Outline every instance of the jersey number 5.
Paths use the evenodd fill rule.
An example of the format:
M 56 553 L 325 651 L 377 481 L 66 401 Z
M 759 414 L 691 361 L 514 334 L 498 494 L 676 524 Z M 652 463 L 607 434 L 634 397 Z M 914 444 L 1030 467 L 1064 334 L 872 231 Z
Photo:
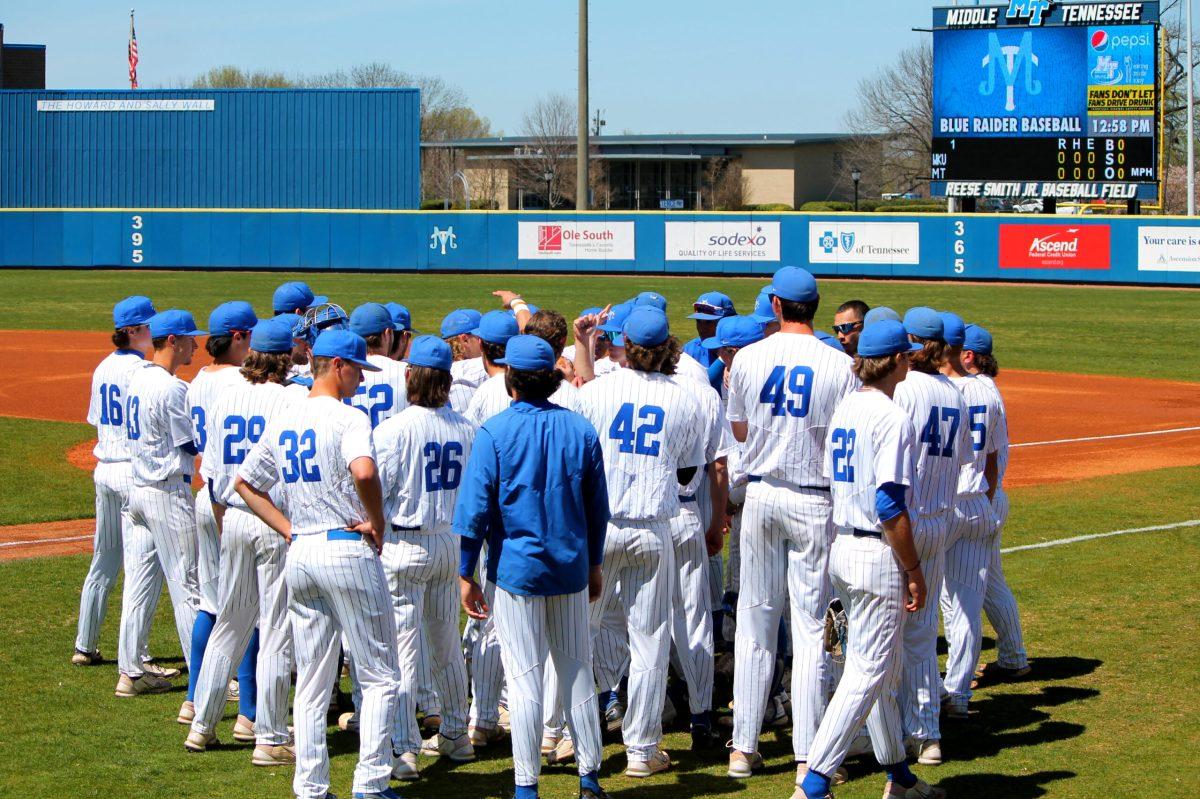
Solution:
M 610 438 L 621 442 L 619 448 L 620 452 L 657 457 L 660 451 L 660 441 L 650 439 L 662 431 L 665 417 L 664 409 L 657 406 L 643 406 L 637 409 L 636 416 L 643 423 L 635 427 L 635 406 L 631 403 L 625 403 L 619 409 L 610 426 L 609 433 Z
M 771 415 L 777 417 L 786 414 L 795 417 L 805 417 L 808 413 L 812 388 L 813 370 L 806 366 L 795 366 L 788 370 L 783 366 L 775 366 L 760 391 L 760 402 L 771 406 Z
M 284 455 L 287 460 L 283 470 L 283 477 L 286 483 L 292 483 L 302 480 L 306 482 L 316 482 L 322 480 L 318 464 L 312 462 L 316 452 L 315 433 L 311 428 L 300 433 L 290 430 L 282 432 L 278 442 L 284 449 Z
M 426 461 L 424 472 L 425 491 L 430 492 L 457 489 L 461 481 L 462 469 L 461 459 L 464 449 L 460 442 L 453 441 L 442 443 L 431 441 L 426 444 L 423 450 Z
M 838 428 L 832 432 L 831 439 L 833 446 L 832 454 L 833 480 L 840 482 L 854 482 L 855 478 L 854 467 L 851 462 L 854 454 L 857 430 L 853 429 Z

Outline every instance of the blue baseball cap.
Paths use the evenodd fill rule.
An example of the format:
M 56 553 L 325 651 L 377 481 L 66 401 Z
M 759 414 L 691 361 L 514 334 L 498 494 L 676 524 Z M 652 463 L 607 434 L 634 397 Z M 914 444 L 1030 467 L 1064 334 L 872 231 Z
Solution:
M 514 336 L 518 335 L 520 331 L 514 314 L 510 311 L 493 310 L 483 315 L 477 327 L 470 332 L 489 344 L 504 345 Z
M 733 302 L 727 295 L 714 291 L 701 294 L 693 305 L 694 312 L 686 318 L 698 320 L 717 321 L 728 316 L 732 316 L 736 314 Z
M 701 345 L 707 349 L 717 349 L 723 347 L 731 347 L 740 348 L 764 339 L 763 325 L 753 316 L 732 316 L 723 318 L 718 322 L 715 335 L 701 341 Z
M 622 332 L 626 340 L 638 345 L 652 347 L 663 343 L 669 337 L 669 324 L 666 314 L 660 309 L 650 304 L 633 308 L 622 327 Z
M 327 302 L 328 298 L 324 296 L 315 296 L 307 283 L 295 281 L 282 284 L 276 289 L 273 296 L 272 305 L 274 311 L 293 312 L 297 309 L 307 309 Z
M 345 361 L 356 364 L 366 371 L 381 371 L 380 367 L 371 364 L 367 359 L 367 345 L 363 337 L 349 330 L 335 329 L 329 329 L 321 332 L 318 336 L 312 350 L 312 355 L 316 357 L 339 358 Z
M 217 306 L 209 316 L 209 336 L 223 336 L 230 335 L 235 331 L 253 331 L 258 322 L 257 317 L 252 307 L 248 302 L 240 301 L 230 301 Z
M 299 315 L 294 313 L 284 313 L 275 315 L 274 319 L 285 321 L 292 333 L 293 338 L 301 338 L 303 334 L 297 329 L 301 324 L 303 318 Z
M 281 316 L 259 321 L 252 330 L 250 342 L 251 349 L 257 352 L 271 354 L 290 353 L 293 347 L 292 326 L 287 319 Z
M 534 371 L 549 370 L 554 368 L 556 360 L 553 350 L 549 343 L 539 337 L 531 335 L 516 335 L 508 341 L 504 358 L 497 361 L 498 364 L 505 365 L 520 371 Z
M 947 344 L 954 347 L 963 346 L 965 335 L 965 324 L 962 318 L 952 312 L 945 311 L 940 313 L 943 325 L 944 335 L 944 339 Z
M 479 311 L 472 309 L 456 309 L 448 314 L 441 323 L 440 334 L 443 339 L 465 334 L 470 334 L 479 325 L 482 315 Z
M 837 338 L 825 331 L 818 330 L 813 332 L 817 339 L 828 346 L 840 352 L 845 352 L 844 347 Z
M 770 289 L 771 294 L 785 300 L 796 302 L 812 302 L 819 297 L 816 281 L 812 274 L 803 268 L 792 266 L 784 266 L 774 274 Z
M 114 329 L 128 327 L 139 326 L 147 323 L 149 319 L 155 315 L 156 311 L 150 299 L 144 296 L 136 295 L 121 300 L 114 305 L 113 312 Z
M 386 307 L 379 303 L 369 302 L 355 308 L 350 317 L 350 331 L 364 337 L 379 334 L 385 330 L 395 327 L 392 316 Z
M 925 339 L 944 341 L 944 327 L 942 317 L 932 308 L 922 306 L 909 309 L 903 317 L 903 327 L 912 335 Z
M 876 357 L 892 355 L 898 353 L 919 351 L 923 348 L 922 344 L 910 342 L 905 325 L 895 320 L 883 320 L 864 328 L 859 339 L 857 352 L 860 357 Z
M 651 291 L 647 291 L 639 294 L 634 300 L 635 306 L 651 306 L 656 307 L 665 312 L 667 309 L 667 301 L 664 296 L 656 292 Z
M 768 288 L 764 288 L 756 298 L 754 312 L 753 310 L 752 318 L 763 324 L 777 321 L 772 304 L 772 296 Z
M 152 338 L 162 338 L 170 335 L 181 336 L 198 336 L 207 335 L 206 331 L 197 328 L 192 314 L 188 311 L 177 309 L 169 309 L 158 313 L 147 320 Z
M 407 360 L 410 365 L 426 367 L 449 372 L 453 361 L 453 356 L 450 346 L 441 338 L 431 335 L 423 335 L 416 338 L 412 343 Z
M 406 306 L 393 302 L 388 302 L 385 306 L 392 318 L 394 329 L 399 332 L 411 332 L 413 329 L 411 323 L 411 315 L 409 310 Z
M 965 329 L 963 349 L 984 355 L 991 355 L 993 348 L 993 340 L 989 331 L 981 326 L 973 324 L 968 324 Z
M 610 333 L 621 333 L 626 320 L 635 307 L 632 302 L 625 302 L 611 307 L 609 319 L 600 325 L 600 330 Z
M 884 306 L 880 306 L 871 309 L 865 314 L 863 322 L 864 327 L 878 321 L 886 320 L 901 321 L 900 315 L 890 307 Z

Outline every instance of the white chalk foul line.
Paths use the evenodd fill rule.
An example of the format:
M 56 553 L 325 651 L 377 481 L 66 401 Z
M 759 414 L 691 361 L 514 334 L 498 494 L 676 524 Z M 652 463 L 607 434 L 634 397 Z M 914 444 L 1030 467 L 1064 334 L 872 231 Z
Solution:
M 93 539 L 94 535 L 90 534 L 89 535 L 66 537 L 19 541 L 0 543 L 0 547 L 15 547 L 32 545 L 61 543 Z
M 1200 519 L 1197 519 L 1168 524 L 1126 529 L 1071 537 L 1032 544 L 1016 546 L 1002 549 L 1001 554 L 1007 554 L 1022 551 L 1049 548 L 1074 543 L 1136 533 L 1160 531 L 1200 526 Z
M 1200 426 L 1187 427 L 1130 433 L 1095 436 L 1075 438 L 1010 444 L 1010 448 L 1040 446 L 1127 438 L 1162 435 L 1185 432 L 1200 431 Z

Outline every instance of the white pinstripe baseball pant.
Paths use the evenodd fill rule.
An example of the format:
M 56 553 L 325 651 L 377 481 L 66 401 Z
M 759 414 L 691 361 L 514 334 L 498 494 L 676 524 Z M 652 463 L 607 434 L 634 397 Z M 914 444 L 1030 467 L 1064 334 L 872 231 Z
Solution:
M 929 599 L 924 608 L 907 616 L 903 632 L 904 655 L 899 699 L 907 735 L 918 740 L 940 740 L 940 704 L 941 678 L 937 650 L 939 620 L 937 599 L 941 592 L 945 569 L 945 546 L 952 509 L 946 509 L 942 514 L 917 517 L 913 532 L 914 542 L 925 580 Z
M 188 482 L 178 477 L 168 485 L 134 486 L 130 492 L 129 520 L 132 526 L 147 529 L 152 542 L 154 555 L 159 561 L 173 607 L 177 632 L 185 659 L 190 668 L 190 649 L 192 629 L 198 612 L 200 601 L 196 565 L 196 531 L 193 499 Z
M 328 540 L 324 532 L 295 538 L 288 551 L 285 577 L 289 590 L 289 614 L 294 635 L 297 675 L 293 714 L 296 744 L 296 765 L 292 791 L 300 799 L 321 799 L 329 790 L 329 757 L 326 742 L 326 714 L 337 671 L 340 634 L 345 633 L 354 661 L 354 672 L 362 690 L 359 729 L 359 759 L 354 775 L 352 792 L 375 793 L 387 789 L 393 762 L 391 741 L 396 710 L 399 679 L 392 605 L 382 564 L 372 548 L 364 540 Z
M 499 709 L 505 682 L 500 646 L 496 636 L 494 615 L 484 621 L 468 621 L 469 630 L 463 636 L 472 635 L 471 664 L 470 674 L 472 699 L 470 710 L 470 723 L 482 729 L 495 729 L 499 720 Z M 486 543 L 480 556 L 479 580 L 486 600 L 491 608 L 495 598 L 495 586 L 486 577 L 487 548 Z
M 623 738 L 630 760 L 645 760 L 656 750 L 662 738 L 662 712 L 664 707 L 671 636 L 671 592 L 675 563 L 669 521 L 628 521 L 619 519 L 609 521 L 604 548 L 604 584 L 601 598 L 590 608 L 590 625 L 594 640 L 602 627 L 617 638 L 627 630 L 629 645 L 628 707 L 622 725 Z M 608 611 L 615 606 L 621 610 L 618 619 L 624 619 L 623 628 L 610 628 L 613 617 Z M 602 688 L 619 681 L 621 675 L 609 673 L 597 680 Z
M 400 672 L 397 711 L 393 736 L 394 752 L 419 753 L 423 741 L 416 719 L 416 687 L 419 676 L 418 656 L 421 629 L 425 631 L 428 646 L 427 655 L 442 703 L 440 732 L 446 738 L 458 738 L 467 731 L 467 678 L 458 630 L 457 574 L 458 538 L 446 530 L 427 532 L 392 529 L 385 538 L 382 559 L 389 586 L 397 633 L 396 638 Z
M 983 609 L 997 636 L 997 663 L 1004 668 L 1017 669 L 1026 667 L 1028 662 L 1017 603 L 1003 573 L 1001 552 L 1001 532 L 1009 512 L 1009 498 L 1002 489 L 995 494 L 992 505 L 997 521 L 997 528 L 988 568 L 987 586 L 984 599 Z
M 589 610 L 587 590 L 572 594 L 553 596 L 521 596 L 497 588 L 492 610 L 500 640 L 510 703 L 515 784 L 521 786 L 536 785 L 541 767 L 540 743 L 543 717 L 544 670 L 549 662 L 556 673 L 561 700 L 566 709 L 567 723 L 575 744 L 575 755 L 580 775 L 598 771 L 601 763 L 602 747 L 597 700 L 593 685 L 588 616 Z
M 221 574 L 217 613 L 195 690 L 195 718 L 191 729 L 204 734 L 213 732 L 223 713 L 227 686 L 243 656 L 255 627 L 259 629 L 255 731 L 257 744 L 274 745 L 285 743 L 289 737 L 287 726 L 287 700 L 291 682 L 292 648 L 291 626 L 287 611 L 287 587 L 283 576 L 288 548 L 283 538 L 252 514 L 237 507 L 229 507 L 225 512 L 220 552 Z
M 844 672 L 808 752 L 808 769 L 831 777 L 846 755 L 853 740 L 859 733 L 865 720 L 876 758 L 880 764 L 890 765 L 905 759 L 902 728 L 895 693 L 899 682 L 903 656 L 902 631 L 905 622 L 902 598 L 904 590 L 902 574 L 891 548 L 878 537 L 857 537 L 847 533 L 838 535 L 832 546 L 829 569 L 832 582 L 847 611 L 848 643 Z
M 98 463 L 94 472 L 96 528 L 93 545 L 93 556 L 81 590 L 79 615 L 75 649 L 82 652 L 96 652 L 101 625 L 107 612 L 107 605 L 123 561 L 123 512 L 128 502 L 128 493 L 132 483 L 132 467 L 130 461 Z
M 122 513 L 124 578 L 118 644 L 118 671 L 135 679 L 143 674 L 143 663 L 149 660 L 148 651 L 149 633 L 162 592 L 164 576 L 149 529 L 132 524 L 127 507 Z
M 597 686 L 600 691 L 619 691 L 621 681 L 628 675 L 630 664 L 630 653 L 624 612 L 619 602 L 612 602 L 604 612 L 604 617 L 598 626 L 592 621 L 592 639 L 594 668 Z M 614 590 L 619 590 L 619 581 L 610 572 L 609 565 L 606 560 L 604 571 L 604 581 L 606 588 L 611 584 Z
M 724 574 L 724 562 L 722 553 L 717 554 L 708 559 L 706 547 L 704 555 L 707 559 L 706 574 L 707 583 L 710 593 L 710 608 L 719 607 L 723 596 Z M 711 490 L 711 483 L 707 475 L 704 479 L 700 481 L 695 496 L 696 503 L 694 509 L 699 519 L 702 539 L 712 521 Z
M 940 602 L 948 648 L 944 689 L 954 707 L 965 710 L 972 694 L 971 684 L 978 663 L 982 641 L 982 608 L 988 579 L 987 572 L 993 549 L 996 530 L 992 509 L 985 493 L 958 496 L 947 539 L 945 575 Z
M 733 746 L 746 753 L 755 752 L 776 663 L 779 622 L 785 602 L 790 604 L 793 660 L 791 692 L 794 754 L 797 761 L 807 760 L 810 747 L 825 708 L 829 661 L 823 646 L 824 615 L 832 594 L 827 571 L 832 532 L 830 494 L 826 490 L 799 488 L 766 478 L 748 485 L 740 532 L 740 584 L 735 650 Z
M 220 573 L 219 560 L 222 547 L 215 517 L 213 512 L 210 492 L 206 482 L 195 496 L 195 508 L 197 555 L 197 578 L 200 595 L 200 610 L 216 615 L 220 602 Z
M 711 710 L 714 669 L 713 617 L 709 577 L 711 573 L 701 521 L 692 502 L 681 504 L 680 511 L 670 520 L 670 531 L 676 565 L 672 572 L 671 590 L 672 594 L 671 635 L 680 671 L 688 687 L 690 713 L 699 714 Z

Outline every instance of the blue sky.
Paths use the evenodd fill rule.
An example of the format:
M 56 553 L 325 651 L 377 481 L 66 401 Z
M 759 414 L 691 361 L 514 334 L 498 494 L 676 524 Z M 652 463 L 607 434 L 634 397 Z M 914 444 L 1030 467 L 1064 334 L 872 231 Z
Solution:
M 856 84 L 923 36 L 910 28 L 928 26 L 932 3 L 889 0 L 591 0 L 591 99 L 607 118 L 606 133 L 832 132 L 843 129 L 843 114 L 854 102 Z M 291 0 L 208 0 L 202 3 L 154 2 L 136 8 L 143 88 L 167 85 L 223 63 L 295 73 L 325 72 L 369 61 L 384 61 L 409 72 L 437 74 L 463 89 L 476 111 L 490 119 L 494 130 L 518 135 L 523 112 L 539 97 L 555 91 L 574 97 L 576 82 L 576 0 Z M 7 42 L 46 44 L 48 88 L 125 88 L 129 6 L 94 0 L 5 0 L 0 12 Z

